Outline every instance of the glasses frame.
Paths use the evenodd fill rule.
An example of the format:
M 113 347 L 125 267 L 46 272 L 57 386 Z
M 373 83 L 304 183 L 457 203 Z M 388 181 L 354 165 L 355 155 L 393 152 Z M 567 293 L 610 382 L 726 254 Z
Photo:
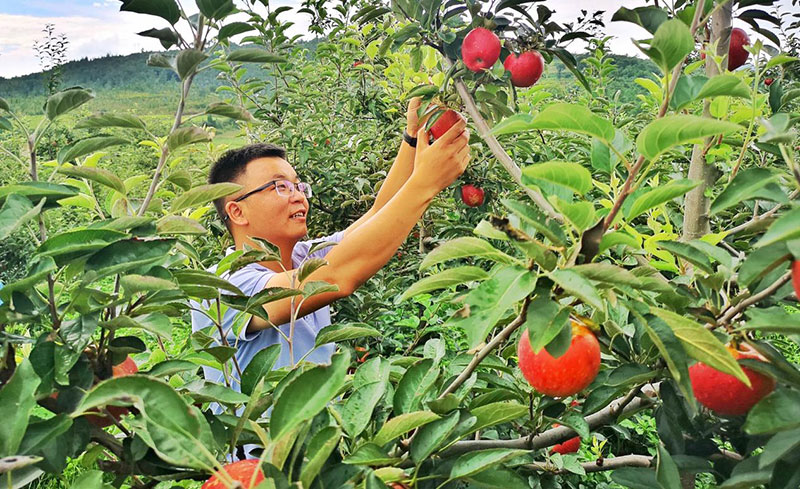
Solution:
M 277 183 L 284 182 L 293 189 L 289 195 L 292 195 L 295 191 L 299 191 L 305 195 L 307 199 L 310 199 L 313 194 L 311 189 L 311 185 L 305 182 L 299 182 L 295 183 L 286 179 L 276 179 L 268 182 L 238 197 L 232 200 L 235 202 L 239 202 L 254 194 L 262 191 L 277 185 Z M 309 189 L 307 193 L 300 189 L 301 185 Z M 228 220 L 229 216 L 227 214 L 223 220 Z

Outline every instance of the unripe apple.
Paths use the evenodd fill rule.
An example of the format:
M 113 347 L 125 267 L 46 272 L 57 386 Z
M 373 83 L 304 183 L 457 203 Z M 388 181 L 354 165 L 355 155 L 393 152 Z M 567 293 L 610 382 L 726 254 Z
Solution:
M 430 128 L 430 132 L 434 139 L 437 139 L 445 133 L 456 123 L 460 120 L 464 120 L 463 116 L 453 110 L 449 109 L 443 113 Z
M 259 485 L 265 478 L 258 459 L 248 459 L 228 464 L 223 467 L 230 479 L 239 482 L 244 489 L 252 489 Z M 202 485 L 201 489 L 228 489 L 229 487 L 223 480 L 218 478 L 216 473 Z M 255 477 L 252 476 L 255 472 Z
M 728 69 L 732 71 L 745 64 L 749 56 L 749 52 L 745 50 L 744 46 L 750 43 L 747 33 L 742 28 L 733 28 L 731 32 L 728 59 Z
M 554 397 L 563 397 L 570 396 L 579 392 L 588 386 L 594 379 L 599 371 L 600 363 L 600 351 L 599 344 L 594 334 L 587 328 L 572 321 L 572 340 L 569 348 L 562 356 L 555 358 L 544 348 L 536 354 L 532 350 L 527 332 L 523 333 L 518 345 L 519 366 L 523 375 L 533 388 L 542 394 Z
M 462 200 L 467 206 L 472 207 L 477 207 L 483 204 L 484 202 L 485 193 L 484 190 L 471 184 L 468 184 L 461 187 L 461 194 Z
M 134 360 L 129 355 L 121 363 L 112 366 L 112 378 L 122 377 L 138 373 L 138 368 Z M 88 421 L 95 426 L 102 428 L 112 425 L 113 421 L 106 416 L 92 415 L 86 416 Z M 129 412 L 125 407 L 110 405 L 105 408 L 114 419 L 118 420 Z
M 699 362 L 689 367 L 689 375 L 695 397 L 700 404 L 721 416 L 738 416 L 746 414 L 751 408 L 774 389 L 775 381 L 770 377 L 743 366 L 742 369 L 750 381 L 752 387 L 747 387 L 742 381 L 729 374 L 723 373 L 705 364 Z M 739 351 L 729 348 L 730 353 L 736 358 L 749 358 L 764 361 L 763 357 L 757 354 Z
M 514 86 L 521 87 L 529 87 L 535 84 L 542 75 L 544 68 L 544 60 L 540 53 L 534 50 L 524 52 L 518 56 L 512 53 L 505 59 L 504 64 L 505 69 L 511 73 L 511 81 Z
M 764 82 L 766 86 L 770 86 L 774 81 L 774 78 L 769 77 L 771 78 L 765 78 Z
M 800 299 L 800 260 L 793 261 L 791 269 L 792 273 L 792 281 L 795 293 L 797 298 Z
M 498 59 L 501 51 L 501 46 L 499 38 L 491 31 L 482 27 L 478 27 L 469 32 L 464 39 L 462 46 L 462 59 L 467 68 L 475 72 L 491 68 Z

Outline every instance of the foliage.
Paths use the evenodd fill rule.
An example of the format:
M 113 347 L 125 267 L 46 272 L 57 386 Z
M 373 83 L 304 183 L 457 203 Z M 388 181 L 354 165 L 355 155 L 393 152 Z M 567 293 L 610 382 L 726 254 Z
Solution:
M 755 42 L 751 67 L 720 75 L 714 50 L 704 63 L 687 61 L 707 21 L 732 6 L 704 1 L 619 9 L 614 20 L 641 24 L 653 37 L 637 44 L 652 62 L 652 74 L 638 78 L 639 95 L 624 97 L 612 84 L 614 68 L 594 14 L 559 25 L 543 2 L 342 2 L 336 6 L 306 0 L 301 9 L 321 38 L 311 50 L 286 36 L 290 8 L 246 2 L 235 22 L 230 0 L 197 0 L 200 14 L 188 18 L 175 1 L 122 1 L 122 8 L 170 25 L 139 33 L 160 39 L 167 51 L 149 56 L 148 64 L 177 90 L 171 121 L 121 111 L 88 115 L 96 93 L 80 86 L 53 93 L 36 116 L 0 98 L 0 131 L 5 173 L 0 190 L 0 235 L 30 242 L 34 249 L 16 254 L 0 297 L 0 411 L 8 420 L 0 428 L 0 458 L 0 483 L 14 488 L 80 463 L 86 468 L 73 485 L 150 487 L 159 481 L 207 478 L 243 445 L 258 445 L 263 472 L 275 487 L 380 487 L 397 480 L 414 487 L 681 487 L 680 477 L 702 472 L 726 487 L 796 487 L 800 378 L 796 358 L 800 335 L 788 265 L 799 257 L 797 199 L 800 177 L 796 151 L 797 84 L 784 76 L 765 89 L 763 74 L 793 68 L 797 60 Z M 238 190 L 235 184 L 204 184 L 204 165 L 233 142 L 202 121 L 226 116 L 245 139 L 277 141 L 290 149 L 290 163 L 316 187 L 310 226 L 324 236 L 367 211 L 399 141 L 398 115 L 413 94 L 424 97 L 422 112 L 435 112 L 439 103 L 465 110 L 477 130 L 471 142 L 475 163 L 461 179 L 484 186 L 489 198 L 482 208 L 461 208 L 452 195 L 441 195 L 420 224 L 418 236 L 386 270 L 340 306 L 336 324 L 322 333 L 319 341 L 339 341 L 331 365 L 306 364 L 273 371 L 277 349 L 265 349 L 245 368 L 231 360 L 234 349 L 219 335 L 221 316 L 229 307 L 241 312 L 239 326 L 271 300 L 293 296 L 299 301 L 325 290 L 324 282 L 304 288 L 269 289 L 249 298 L 219 275 L 247 259 L 273 260 L 271 245 L 227 255 L 215 273 L 206 272 L 229 243 L 210 201 Z M 551 352 L 564 351 L 571 338 L 570 318 L 594 328 L 603 348 L 603 368 L 593 383 L 574 399 L 553 399 L 532 391 L 516 370 L 516 341 L 521 333 Z M 776 379 L 779 387 L 743 417 L 724 420 L 697 406 L 686 368 L 696 360 L 742 379 L 742 369 L 726 348 L 727 343 L 752 347 L 768 361 L 740 361 Z M 565 87 L 560 72 L 528 90 L 516 91 L 501 66 L 473 74 L 459 61 L 460 41 L 477 25 L 498 31 L 508 50 L 535 49 L 570 72 L 575 84 Z M 781 22 L 750 2 L 736 2 L 738 15 L 771 40 L 767 25 Z M 189 334 L 185 323 L 192 307 L 215 322 L 209 330 Z M 584 447 L 577 455 L 555 455 L 547 449 L 578 434 Z M 136 375 L 112 377 L 112 368 L 131 354 L 140 368 Z M 191 103 L 197 83 L 216 78 L 216 96 Z M 225 385 L 208 382 L 197 373 L 202 365 L 225 371 Z M 580 61 L 565 48 L 573 39 L 589 39 L 591 49 Z M 89 421 L 123 406 L 129 410 L 105 429 Z M 701 181 L 691 169 L 698 162 L 719 174 Z M 701 220 L 708 230 L 697 237 L 687 234 Z

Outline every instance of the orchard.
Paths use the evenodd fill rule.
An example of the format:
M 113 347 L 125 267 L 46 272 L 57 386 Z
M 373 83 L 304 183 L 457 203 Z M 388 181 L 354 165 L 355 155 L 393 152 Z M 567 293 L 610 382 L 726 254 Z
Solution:
M 52 93 L 34 115 L 0 92 L 0 240 L 31 243 L 0 292 L 0 487 L 98 488 L 536 488 L 731 489 L 800 487 L 800 168 L 797 1 L 693 0 L 627 2 L 607 16 L 586 11 L 569 22 L 556 21 L 559 1 L 304 1 L 300 7 L 271 6 L 269 1 L 197 0 L 191 16 L 177 0 L 121 0 L 119 9 L 151 21 L 154 28 L 138 33 L 162 44 L 141 69 L 166 71 L 178 84 L 169 121 L 150 121 L 131 109 L 104 113 L 91 108 L 100 87 L 73 87 Z M 388 267 L 334 307 L 333 324 L 319 331 L 315 345 L 336 344 L 330 365 L 302 361 L 276 370 L 280 345 L 263 348 L 243 368 L 221 329 L 224 314 L 236 311 L 236 337 L 252 316 L 269 321 L 264 305 L 292 297 L 291 342 L 302 301 L 331 290 L 331 284 L 303 280 L 327 262 L 310 258 L 297 270 L 297 287 L 269 287 L 250 297 L 224 278 L 226 272 L 281 257 L 272 243 L 225 253 L 232 242 L 212 203 L 241 189 L 234 183 L 206 184 L 207 167 L 229 147 L 260 141 L 286 146 L 292 167 L 315 187 L 308 219 L 315 238 L 341 230 L 369 208 L 403 137 L 404 115 L 411 100 L 421 100 L 417 114 L 430 145 L 463 119 L 470 129 L 471 163 L 451 190 L 440 194 Z M 630 102 L 610 90 L 616 70 L 606 36 L 622 24 L 636 31 L 635 39 L 621 39 L 650 62 Z M 210 72 L 220 82 L 211 104 L 194 104 L 195 82 Z M 306 45 L 286 32 L 299 16 L 309 20 L 314 42 Z M 235 127 L 236 137 L 220 139 L 212 118 L 225 118 Z M 213 326 L 193 333 L 188 325 L 192 311 L 210 319 Z M 224 372 L 221 384 L 203 378 L 201 366 Z M 145 156 L 141 168 L 122 164 L 129 155 Z

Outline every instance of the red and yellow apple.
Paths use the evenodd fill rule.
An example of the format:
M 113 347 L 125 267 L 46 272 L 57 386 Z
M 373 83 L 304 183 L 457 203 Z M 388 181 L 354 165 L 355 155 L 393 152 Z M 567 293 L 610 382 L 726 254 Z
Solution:
M 461 50 L 463 63 L 472 71 L 477 72 L 491 68 L 500 56 L 501 46 L 499 38 L 491 31 L 481 26 L 470 31 L 464 39 Z
M 260 466 L 259 460 L 255 459 L 248 459 L 228 464 L 223 467 L 229 478 L 239 483 L 241 488 L 250 489 L 257 487 L 265 478 Z M 230 486 L 217 476 L 217 472 L 202 485 L 201 489 L 229 489 Z
M 461 187 L 461 196 L 462 200 L 467 206 L 472 207 L 476 207 L 480 206 L 484 203 L 485 195 L 484 190 L 471 184 L 468 184 Z

